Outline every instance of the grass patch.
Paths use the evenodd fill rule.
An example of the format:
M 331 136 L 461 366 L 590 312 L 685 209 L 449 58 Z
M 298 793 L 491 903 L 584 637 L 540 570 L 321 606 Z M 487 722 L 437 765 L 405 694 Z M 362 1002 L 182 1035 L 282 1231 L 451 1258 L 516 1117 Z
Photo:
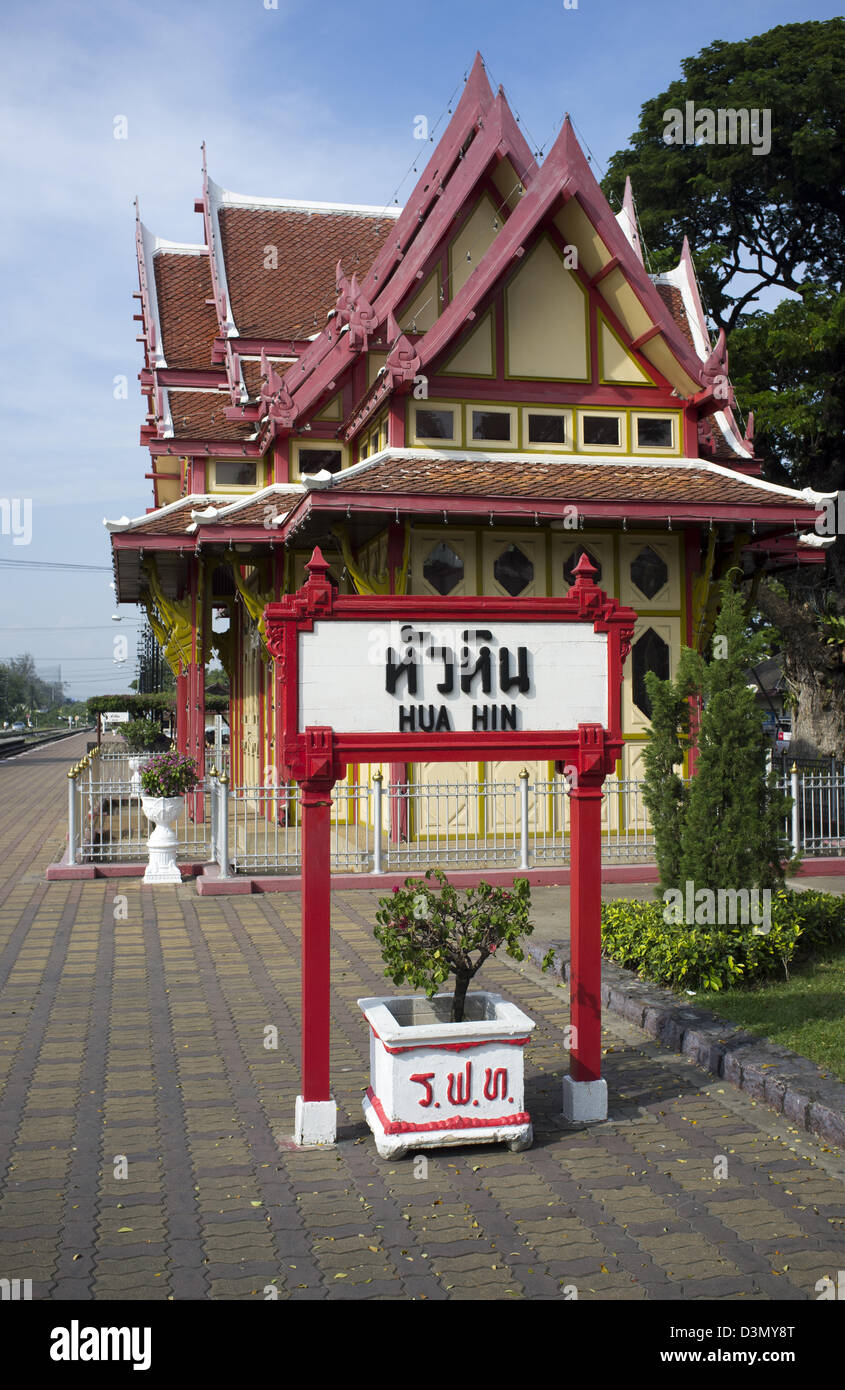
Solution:
M 737 1025 L 808 1057 L 845 1083 L 845 896 L 783 888 L 772 892 L 769 929 L 760 934 L 750 925 L 676 922 L 661 902 L 617 899 L 602 904 L 602 947 L 606 956 L 645 979 L 678 992 L 695 993 L 696 1002 Z
M 832 947 L 825 959 L 818 958 L 790 965 L 790 979 L 767 979 L 750 987 L 725 989 L 719 992 L 704 990 L 697 993 L 695 1002 L 751 1032 L 759 1034 L 814 1061 L 838 1080 L 845 1082 L 845 943 Z

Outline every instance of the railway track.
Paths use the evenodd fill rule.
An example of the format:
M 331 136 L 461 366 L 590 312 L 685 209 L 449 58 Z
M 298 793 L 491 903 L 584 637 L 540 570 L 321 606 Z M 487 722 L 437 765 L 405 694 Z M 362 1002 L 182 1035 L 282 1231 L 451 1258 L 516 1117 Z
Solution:
M 0 738 L 0 760 L 14 756 L 29 749 L 46 745 L 50 743 L 60 741 L 85 731 L 82 727 L 68 731 L 55 730 L 39 734 L 7 738 Z

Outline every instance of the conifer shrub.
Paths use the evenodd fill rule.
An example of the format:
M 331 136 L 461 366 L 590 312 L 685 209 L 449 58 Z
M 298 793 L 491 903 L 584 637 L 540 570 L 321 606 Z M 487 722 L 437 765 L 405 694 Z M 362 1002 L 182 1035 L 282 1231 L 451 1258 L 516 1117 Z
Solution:
M 749 633 L 744 601 L 726 578 L 721 584 L 721 605 L 708 658 L 684 648 L 674 680 L 661 680 L 649 672 L 645 684 L 652 704 L 652 728 L 644 754 L 644 796 L 653 829 L 659 874 L 658 903 L 617 900 L 602 905 L 602 946 L 608 957 L 654 981 L 677 988 L 719 990 L 789 969 L 790 961 L 845 938 L 845 899 L 834 895 L 788 891 L 784 886 L 785 870 L 793 865 L 785 828 L 791 805 L 766 767 L 767 737 L 747 672 L 764 654 L 773 633 Z M 680 919 L 666 908 L 669 900 L 721 899 L 765 895 L 767 906 L 765 926 L 755 925 L 755 919 L 726 920 L 687 909 Z M 698 762 L 695 776 L 685 785 L 680 771 L 689 737 L 691 700 L 701 709 L 697 732 Z

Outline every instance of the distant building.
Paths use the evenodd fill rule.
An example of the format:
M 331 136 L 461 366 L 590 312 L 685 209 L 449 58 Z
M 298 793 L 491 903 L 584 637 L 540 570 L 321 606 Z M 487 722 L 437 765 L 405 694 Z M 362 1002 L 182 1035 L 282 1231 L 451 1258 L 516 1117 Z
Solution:
M 110 523 L 119 601 L 143 604 L 178 682 L 178 742 L 203 762 L 204 672 L 215 652 L 230 678 L 232 781 L 250 787 L 272 780 L 279 737 L 279 678 L 263 642 L 263 606 L 303 583 L 303 566 L 319 543 L 343 592 L 535 595 L 564 594 L 583 550 L 593 559 L 601 585 L 640 615 L 624 682 L 622 776 L 637 776 L 650 716 L 644 674 L 672 672 L 682 644 L 703 645 L 715 617 L 715 580 L 733 566 L 773 568 L 822 561 L 811 496 L 762 481 L 751 434 L 737 423 L 724 338 L 711 344 L 686 241 L 675 270 L 651 277 L 644 266 L 630 185 L 614 216 L 567 121 L 539 166 L 501 89 L 494 94 L 478 57 L 448 125 L 403 210 L 233 195 L 202 172 L 202 240 L 193 246 L 162 241 L 138 222 L 139 315 L 145 358 L 139 381 L 148 406 L 140 438 L 149 452 L 154 508 L 143 516 Z M 392 779 L 456 778 L 457 769 L 392 767 Z

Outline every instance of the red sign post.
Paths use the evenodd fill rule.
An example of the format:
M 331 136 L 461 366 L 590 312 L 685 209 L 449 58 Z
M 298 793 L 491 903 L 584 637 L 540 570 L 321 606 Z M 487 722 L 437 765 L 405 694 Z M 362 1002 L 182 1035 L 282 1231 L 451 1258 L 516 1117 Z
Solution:
M 601 1077 L 600 888 L 602 784 L 621 754 L 621 679 L 637 615 L 606 595 L 593 581 L 594 568 L 584 555 L 575 568 L 575 581 L 566 598 L 528 599 L 337 596 L 319 549 L 314 549 L 304 587 L 264 610 L 268 644 L 276 662 L 281 705 L 280 762 L 285 776 L 299 782 L 302 795 L 302 1095 L 297 1099 L 296 1142 L 334 1142 L 337 1111 L 330 1091 L 330 815 L 332 787 L 349 765 L 376 761 L 403 762 L 551 759 L 569 776 L 571 808 L 571 973 L 572 1039 L 569 1077 L 564 1082 L 564 1112 L 572 1119 L 598 1119 L 606 1114 L 606 1087 Z

